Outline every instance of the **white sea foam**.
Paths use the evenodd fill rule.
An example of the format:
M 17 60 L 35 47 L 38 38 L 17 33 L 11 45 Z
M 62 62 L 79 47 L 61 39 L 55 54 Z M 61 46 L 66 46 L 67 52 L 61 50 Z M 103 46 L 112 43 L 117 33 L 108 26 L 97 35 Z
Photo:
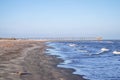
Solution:
M 113 54 L 120 54 L 120 51 L 113 51 Z
M 75 44 L 69 44 L 70 47 L 75 47 L 77 45 Z
M 109 49 L 105 48 L 101 48 L 101 51 L 104 52 L 109 51 Z
M 95 54 L 101 54 L 105 52 L 108 52 L 110 50 L 106 48 L 101 48 L 101 50 Z
M 71 63 L 71 60 L 65 60 L 63 64 L 67 64 Z

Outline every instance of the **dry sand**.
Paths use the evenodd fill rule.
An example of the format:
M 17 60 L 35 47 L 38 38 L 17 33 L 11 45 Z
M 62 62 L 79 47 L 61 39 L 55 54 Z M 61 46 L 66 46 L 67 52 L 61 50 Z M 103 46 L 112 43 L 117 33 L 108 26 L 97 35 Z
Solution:
M 21 40 L 0 40 L 0 80 L 85 80 L 81 77 L 83 76 L 75 75 L 74 75 L 71 73 L 75 70 L 70 69 L 66 69 L 55 67 L 63 60 L 58 59 L 54 56 L 50 56 L 45 54 L 45 49 L 47 48 L 44 42 L 45 41 L 39 41 Z

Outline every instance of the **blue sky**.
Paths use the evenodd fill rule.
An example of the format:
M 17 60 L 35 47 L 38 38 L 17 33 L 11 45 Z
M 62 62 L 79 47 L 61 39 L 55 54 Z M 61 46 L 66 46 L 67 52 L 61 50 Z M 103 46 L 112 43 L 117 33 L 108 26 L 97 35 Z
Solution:
M 106 39 L 120 39 L 120 0 L 0 0 L 0 37 L 47 37 L 53 37 L 51 36 L 58 37 L 78 37 L 101 36 Z

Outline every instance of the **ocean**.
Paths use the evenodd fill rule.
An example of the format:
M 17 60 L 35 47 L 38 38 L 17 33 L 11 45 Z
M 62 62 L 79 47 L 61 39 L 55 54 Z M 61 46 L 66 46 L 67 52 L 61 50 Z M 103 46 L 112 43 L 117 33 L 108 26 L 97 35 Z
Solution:
M 69 42 L 49 42 L 45 43 L 49 46 L 54 47 L 52 48 L 48 48 L 46 53 L 49 55 L 57 55 L 59 59 L 60 58 L 64 60 L 64 62 L 59 64 L 58 67 L 66 68 L 70 68 L 75 69 L 75 72 L 72 73 L 75 74 L 84 75 L 82 76 L 86 79 L 93 80 L 120 80 L 120 48 L 120 41 L 118 40 L 106 40 L 104 41 L 87 41 Z M 113 54 L 114 52 L 118 52 L 118 54 Z

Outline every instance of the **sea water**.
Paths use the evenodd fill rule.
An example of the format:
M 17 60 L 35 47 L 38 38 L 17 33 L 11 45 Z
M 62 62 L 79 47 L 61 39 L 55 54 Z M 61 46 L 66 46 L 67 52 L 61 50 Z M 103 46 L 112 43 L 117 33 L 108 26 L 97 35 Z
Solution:
M 48 42 L 47 45 L 52 47 L 54 48 L 51 48 L 47 49 L 47 54 L 52 55 L 57 55 L 59 59 L 60 58 L 64 60 L 64 62 L 58 65 L 58 67 L 69 68 L 75 69 L 75 72 L 73 74 L 85 75 L 83 76 L 85 79 L 94 80 L 120 80 L 120 54 L 115 55 L 114 53 L 113 55 L 113 51 L 120 51 L 120 41 L 116 40 L 110 40 L 108 41 L 88 41 L 70 42 Z

